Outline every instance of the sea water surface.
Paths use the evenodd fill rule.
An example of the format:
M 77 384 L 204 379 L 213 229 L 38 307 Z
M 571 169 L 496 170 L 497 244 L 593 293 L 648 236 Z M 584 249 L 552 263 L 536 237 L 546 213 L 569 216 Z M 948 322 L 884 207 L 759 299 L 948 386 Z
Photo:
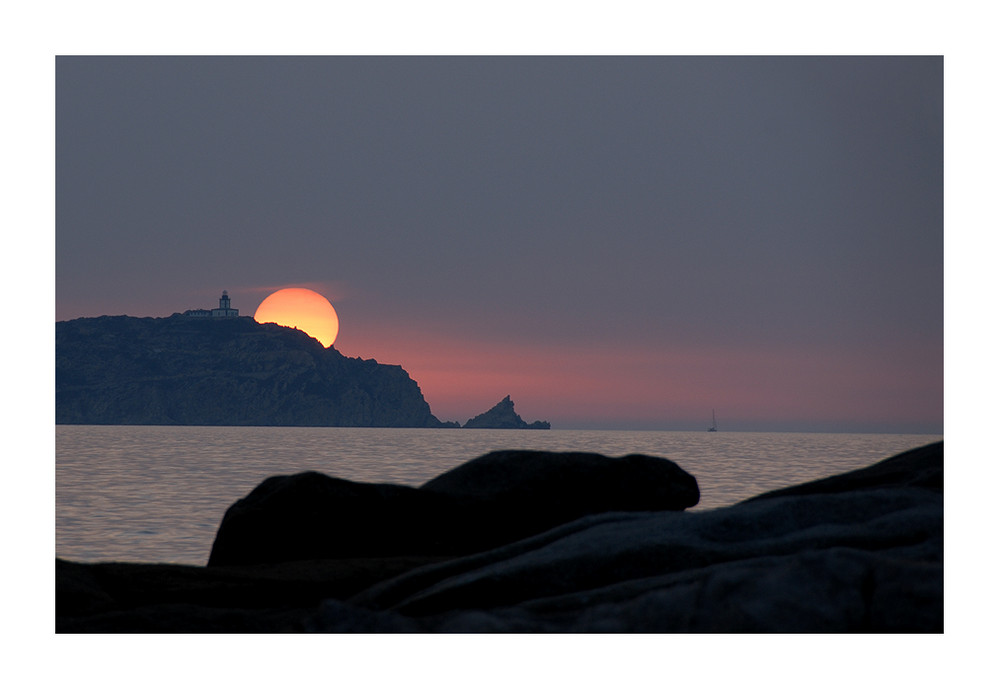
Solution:
M 224 511 L 269 476 L 313 470 L 349 480 L 417 486 L 441 473 L 492 450 L 519 449 L 596 452 L 612 456 L 641 453 L 670 458 L 697 478 L 702 498 L 693 511 L 723 507 L 766 491 L 864 467 L 897 453 L 942 439 L 933 435 L 631 431 L 427 429 L 272 427 L 100 426 L 56 426 L 56 557 L 78 561 L 166 562 L 205 565 Z

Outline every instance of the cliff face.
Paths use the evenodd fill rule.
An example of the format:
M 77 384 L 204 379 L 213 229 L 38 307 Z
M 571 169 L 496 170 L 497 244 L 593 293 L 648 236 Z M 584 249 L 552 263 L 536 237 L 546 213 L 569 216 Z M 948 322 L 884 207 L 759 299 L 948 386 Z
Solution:
M 514 410 L 514 405 L 509 396 L 506 397 L 489 410 L 467 421 L 463 428 L 513 429 L 550 429 L 550 424 L 546 421 L 535 421 L 528 425 Z
M 56 323 L 56 422 L 63 424 L 131 424 L 434 427 L 444 426 L 432 413 L 419 388 L 402 367 L 346 357 L 300 331 L 271 324 L 259 324 L 249 317 L 226 319 L 195 319 L 177 315 L 167 318 L 104 317 L 79 319 Z

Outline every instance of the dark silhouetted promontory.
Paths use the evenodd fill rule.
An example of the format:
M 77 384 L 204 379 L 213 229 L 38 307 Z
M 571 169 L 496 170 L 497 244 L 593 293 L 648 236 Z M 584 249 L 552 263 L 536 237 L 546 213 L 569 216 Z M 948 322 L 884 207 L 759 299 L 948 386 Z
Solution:
M 524 421 L 514 410 L 514 404 L 508 395 L 491 409 L 467 421 L 463 428 L 496 429 L 551 429 L 548 421 L 535 421 L 529 424 Z
M 439 421 L 432 413 L 416 382 L 399 366 L 343 356 L 300 331 L 272 324 L 259 324 L 251 318 L 200 319 L 177 315 L 167 318 L 140 318 L 123 316 L 86 318 L 56 323 L 56 422 L 62 424 L 229 425 L 428 427 L 457 426 Z

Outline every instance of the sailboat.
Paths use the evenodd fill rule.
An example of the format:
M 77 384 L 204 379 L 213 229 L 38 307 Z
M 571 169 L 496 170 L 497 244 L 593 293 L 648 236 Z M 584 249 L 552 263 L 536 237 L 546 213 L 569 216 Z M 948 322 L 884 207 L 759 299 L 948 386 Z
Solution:
M 713 418 L 711 427 L 706 431 L 710 432 L 717 432 L 717 427 L 715 413 L 714 409 L 713 408 L 712 415 Z

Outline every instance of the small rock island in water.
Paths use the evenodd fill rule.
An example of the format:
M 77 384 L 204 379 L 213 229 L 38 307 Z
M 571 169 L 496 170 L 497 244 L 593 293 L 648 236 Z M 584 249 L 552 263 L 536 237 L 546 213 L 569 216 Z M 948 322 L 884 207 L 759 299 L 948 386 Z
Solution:
M 551 429 L 548 421 L 535 421 L 529 424 L 525 422 L 514 410 L 514 404 L 508 395 L 491 409 L 467 421 L 463 428 L 496 429 Z

